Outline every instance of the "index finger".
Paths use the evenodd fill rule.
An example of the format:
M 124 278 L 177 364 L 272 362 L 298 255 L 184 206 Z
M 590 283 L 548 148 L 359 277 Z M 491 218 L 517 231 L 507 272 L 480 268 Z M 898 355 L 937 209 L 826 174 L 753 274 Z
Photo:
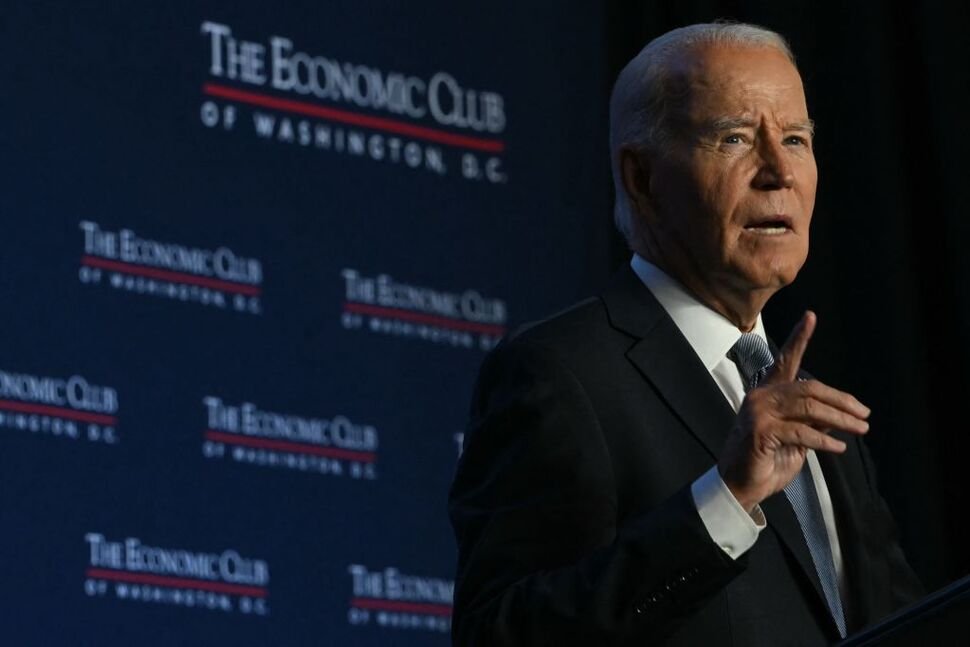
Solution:
M 798 374 L 803 356 L 814 331 L 818 319 L 813 311 L 807 310 L 792 331 L 781 349 L 771 372 L 766 378 L 766 382 L 794 382 Z

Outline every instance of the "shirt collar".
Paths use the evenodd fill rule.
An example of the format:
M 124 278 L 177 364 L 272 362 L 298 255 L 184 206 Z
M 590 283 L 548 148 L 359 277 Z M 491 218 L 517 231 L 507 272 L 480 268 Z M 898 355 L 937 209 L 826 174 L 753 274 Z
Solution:
M 669 276 L 656 266 L 635 254 L 631 262 L 632 269 L 660 303 L 708 370 L 712 371 L 715 366 L 725 358 L 727 354 L 743 333 L 731 322 L 722 315 L 702 303 L 678 282 Z M 767 341 L 760 312 L 752 331 Z

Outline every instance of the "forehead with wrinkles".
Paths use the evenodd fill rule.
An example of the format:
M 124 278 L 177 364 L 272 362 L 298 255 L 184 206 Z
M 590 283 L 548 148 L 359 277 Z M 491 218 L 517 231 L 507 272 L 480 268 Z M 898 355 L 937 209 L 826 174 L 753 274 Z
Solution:
M 779 49 L 767 47 L 708 46 L 691 49 L 671 67 L 667 83 L 671 122 L 679 130 L 687 129 L 692 132 L 717 131 L 745 127 L 755 127 L 766 118 L 773 125 L 784 130 L 802 130 L 811 135 L 814 129 L 808 114 L 801 79 L 796 68 Z

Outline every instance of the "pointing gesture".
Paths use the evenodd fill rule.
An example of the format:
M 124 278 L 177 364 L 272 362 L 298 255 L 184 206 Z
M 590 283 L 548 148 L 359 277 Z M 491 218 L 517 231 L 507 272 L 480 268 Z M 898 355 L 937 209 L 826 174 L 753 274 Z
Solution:
M 725 483 L 745 510 L 751 512 L 757 504 L 785 487 L 801 469 L 809 449 L 839 453 L 846 451 L 845 443 L 830 437 L 827 432 L 836 429 L 856 434 L 867 433 L 869 426 L 866 420 L 871 411 L 851 395 L 828 386 L 816 380 L 799 380 L 798 375 L 802 359 L 816 325 L 816 315 L 809 310 L 796 325 L 771 368 L 757 386 L 748 392 L 739 411 L 735 428 L 730 433 L 718 464 L 719 471 Z

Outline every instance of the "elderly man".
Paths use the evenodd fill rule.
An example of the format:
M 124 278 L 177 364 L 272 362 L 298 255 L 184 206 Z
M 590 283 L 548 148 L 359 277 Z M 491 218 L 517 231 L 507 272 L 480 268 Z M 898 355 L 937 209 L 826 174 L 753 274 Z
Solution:
M 799 74 L 783 37 L 752 25 L 718 23 L 680 28 L 651 41 L 621 72 L 611 99 L 611 144 L 618 225 L 636 254 L 603 294 L 510 336 L 486 360 L 479 375 L 464 452 L 452 488 L 449 507 L 459 546 L 453 639 L 461 647 L 564 645 L 826 645 L 917 598 L 921 589 L 896 542 L 894 524 L 877 490 L 873 468 L 861 438 L 868 430 L 868 409 L 854 397 L 803 374 L 799 365 L 817 320 L 808 311 L 779 351 L 766 340 L 760 313 L 768 298 L 795 278 L 806 258 L 817 176 L 809 117 Z

